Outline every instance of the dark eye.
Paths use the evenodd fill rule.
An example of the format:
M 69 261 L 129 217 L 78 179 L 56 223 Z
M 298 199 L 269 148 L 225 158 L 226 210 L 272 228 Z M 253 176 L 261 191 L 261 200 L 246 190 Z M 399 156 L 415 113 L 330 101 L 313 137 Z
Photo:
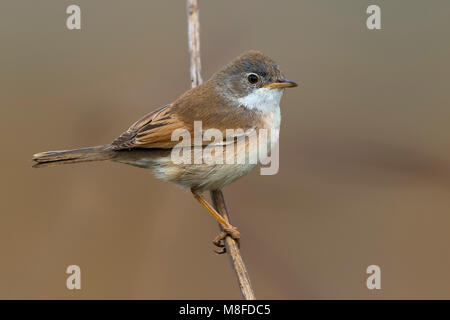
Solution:
M 256 84 L 259 80 L 259 76 L 255 74 L 251 73 L 253 74 L 249 74 L 247 80 L 248 78 L 249 83 L 254 84 Z

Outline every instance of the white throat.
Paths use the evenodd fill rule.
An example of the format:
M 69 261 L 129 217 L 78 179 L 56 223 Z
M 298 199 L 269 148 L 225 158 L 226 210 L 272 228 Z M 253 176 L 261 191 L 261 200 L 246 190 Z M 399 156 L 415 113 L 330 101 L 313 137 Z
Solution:
M 249 109 L 257 110 L 263 113 L 264 117 L 263 117 L 265 124 L 266 128 L 270 128 L 273 132 L 274 136 L 273 138 L 276 142 L 278 140 L 281 118 L 280 108 L 279 104 L 284 90 L 280 89 L 258 88 L 260 89 L 255 90 L 250 94 L 242 98 L 238 98 L 239 105 L 243 106 Z
M 280 89 L 260 88 L 253 91 L 253 92 L 246 96 L 238 99 L 238 103 L 244 106 L 249 109 L 256 109 L 261 111 L 264 113 L 271 113 L 275 111 L 279 108 L 280 101 L 284 90 Z

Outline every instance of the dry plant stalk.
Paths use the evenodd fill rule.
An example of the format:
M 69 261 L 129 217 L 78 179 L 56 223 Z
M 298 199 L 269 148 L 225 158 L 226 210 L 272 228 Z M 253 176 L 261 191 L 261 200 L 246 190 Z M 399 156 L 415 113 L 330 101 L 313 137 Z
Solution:
M 187 0 L 188 27 L 188 40 L 190 59 L 190 65 L 191 87 L 196 87 L 202 83 L 201 71 L 200 48 L 200 36 L 199 13 L 198 0 Z
M 187 0 L 188 30 L 188 36 L 190 59 L 190 67 L 191 87 L 196 87 L 202 83 L 201 72 L 200 47 L 200 38 L 199 11 L 198 0 Z M 240 289 L 245 300 L 254 300 L 255 297 L 247 270 L 236 241 L 229 236 L 226 236 L 225 241 L 226 249 L 230 256 L 233 268 L 237 277 Z M 228 223 L 229 219 L 223 195 L 221 190 L 210 191 L 214 206 Z

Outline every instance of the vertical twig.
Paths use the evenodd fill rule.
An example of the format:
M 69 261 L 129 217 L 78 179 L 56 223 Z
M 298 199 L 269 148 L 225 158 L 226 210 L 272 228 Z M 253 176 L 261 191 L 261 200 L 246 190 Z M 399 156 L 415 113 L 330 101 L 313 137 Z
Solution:
M 198 0 L 187 0 L 188 30 L 188 36 L 190 59 L 190 67 L 191 87 L 196 87 L 202 83 L 201 72 L 200 47 L 200 40 L 199 11 Z M 228 236 L 225 240 L 226 249 L 230 256 L 233 268 L 237 277 L 240 289 L 243 296 L 246 300 L 254 300 L 255 296 L 253 291 L 248 273 L 237 244 L 235 240 Z M 226 207 L 222 191 L 220 190 L 211 191 L 211 197 L 216 210 L 223 216 L 226 221 L 229 221 L 228 213 Z
M 255 300 L 255 296 L 246 267 L 237 244 L 229 235 L 225 239 L 226 249 L 230 256 L 233 268 L 236 274 L 242 295 L 247 300 Z M 222 215 L 227 222 L 229 222 L 229 218 L 228 213 L 222 191 L 220 190 L 211 191 L 211 197 L 213 200 L 213 204 L 218 212 Z
M 190 65 L 191 87 L 196 87 L 202 83 L 201 71 L 200 48 L 200 36 L 199 13 L 198 0 L 187 0 L 188 29 L 188 40 L 190 59 Z

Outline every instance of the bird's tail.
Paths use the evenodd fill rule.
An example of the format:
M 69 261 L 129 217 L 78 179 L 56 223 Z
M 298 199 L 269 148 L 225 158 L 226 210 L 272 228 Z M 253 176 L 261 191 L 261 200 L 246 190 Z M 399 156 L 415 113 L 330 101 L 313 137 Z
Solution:
M 32 159 L 34 164 L 33 167 L 38 168 L 46 166 L 54 166 L 62 164 L 77 163 L 81 162 L 94 161 L 98 161 L 109 160 L 115 157 L 115 151 L 113 151 L 110 145 L 105 145 L 101 146 L 91 147 L 78 149 L 57 151 L 51 151 L 34 154 Z

